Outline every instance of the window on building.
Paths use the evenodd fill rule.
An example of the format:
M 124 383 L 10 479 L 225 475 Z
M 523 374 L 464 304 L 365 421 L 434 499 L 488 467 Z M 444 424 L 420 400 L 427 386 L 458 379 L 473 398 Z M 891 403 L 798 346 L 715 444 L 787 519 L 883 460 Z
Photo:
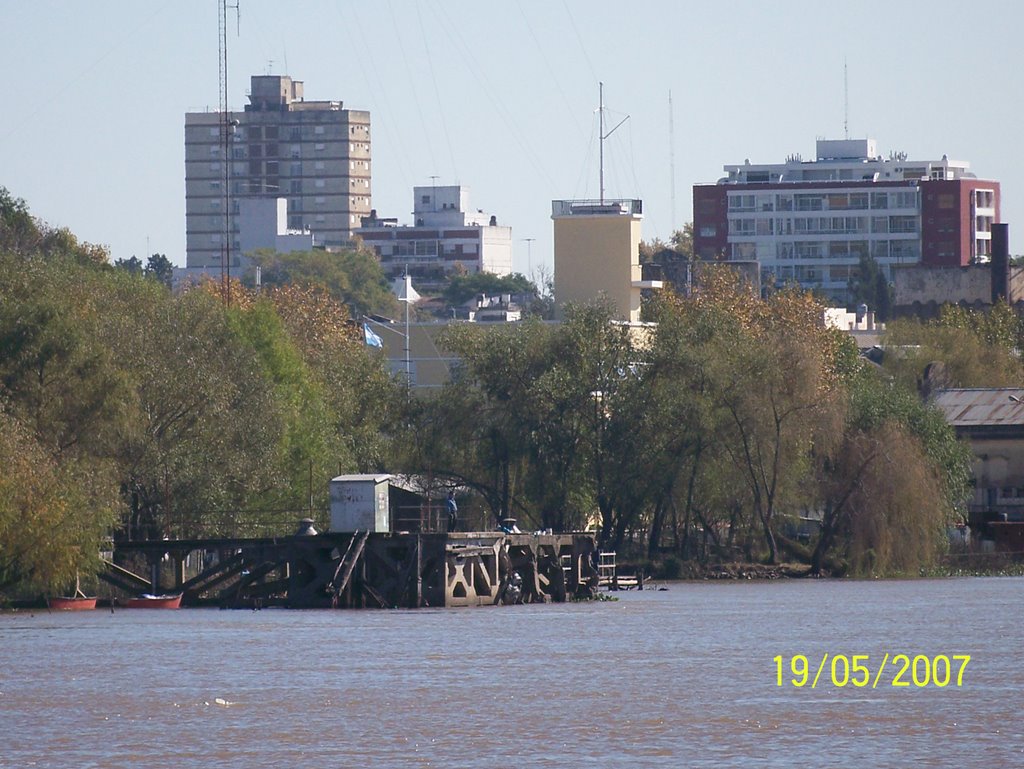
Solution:
M 220 136 L 219 127 L 212 127 L 209 129 L 209 133 L 211 137 L 216 137 Z
M 955 196 L 951 194 L 939 194 L 937 203 L 939 209 L 951 209 L 955 208 Z
M 268 140 L 277 140 L 279 136 L 279 130 L 278 126 L 266 126 L 264 130 L 264 138 Z
M 263 155 L 263 146 L 259 144 L 254 144 L 249 147 L 249 152 L 250 158 L 261 158 Z
M 325 130 L 324 126 L 320 125 L 316 125 L 314 129 L 314 133 L 317 135 L 323 135 L 325 131 Z
M 325 169 L 325 165 L 324 161 L 316 161 L 314 164 L 314 169 L 319 171 Z
M 429 195 L 422 195 L 421 198 L 421 204 L 426 205 L 430 204 L 431 199 Z
M 260 161 L 250 161 L 249 166 L 249 175 L 254 176 L 260 176 L 262 171 L 262 165 Z
M 917 191 L 902 191 L 893 193 L 892 197 L 894 198 L 893 205 L 894 208 L 917 208 Z
M 712 225 L 703 225 L 699 231 L 699 236 L 707 238 L 712 238 L 717 236 L 717 227 Z
M 289 130 L 289 139 L 292 141 L 301 141 L 301 128 L 298 126 L 291 126 Z
M 870 196 L 870 207 L 873 209 L 888 209 L 888 193 L 884 192 L 873 192 Z
M 735 218 L 729 218 L 729 235 L 753 235 L 755 232 L 755 220 L 751 219 Z
M 915 240 L 890 240 L 889 245 L 890 257 L 902 261 L 915 261 L 920 259 L 920 252 L 919 243 Z
M 315 187 L 318 188 L 324 188 L 325 186 L 325 180 L 321 179 L 316 179 L 314 183 Z
M 915 216 L 891 216 L 889 219 L 889 231 L 893 233 L 912 233 L 917 232 L 918 228 L 917 222 L 918 218 Z
M 752 211 L 756 210 L 756 196 L 751 194 L 732 194 L 728 196 L 729 211 Z
M 796 242 L 794 245 L 796 258 L 801 259 L 820 259 L 823 255 L 823 248 L 821 243 L 815 242 Z
M 795 209 L 801 211 L 823 210 L 823 196 L 819 194 L 798 194 L 794 196 Z
M 315 151 L 321 152 L 320 151 L 325 151 L 325 144 L 323 143 L 316 143 L 314 146 Z
M 292 194 L 301 194 L 302 189 L 302 185 L 301 180 L 293 179 L 289 181 L 289 192 Z

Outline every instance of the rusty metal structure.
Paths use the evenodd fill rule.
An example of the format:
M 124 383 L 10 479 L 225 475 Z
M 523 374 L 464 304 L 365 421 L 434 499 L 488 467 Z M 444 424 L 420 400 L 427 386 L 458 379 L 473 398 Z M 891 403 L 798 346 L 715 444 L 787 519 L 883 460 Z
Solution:
M 309 529 L 293 536 L 252 539 L 158 540 L 116 543 L 112 559 L 107 561 L 100 578 L 127 594 L 181 593 L 183 606 L 323 608 L 402 608 L 470 606 L 559 601 L 592 595 L 598 584 L 595 537 L 590 533 L 420 532 L 360 532 L 314 533 Z M 114 562 L 137 564 L 135 572 Z

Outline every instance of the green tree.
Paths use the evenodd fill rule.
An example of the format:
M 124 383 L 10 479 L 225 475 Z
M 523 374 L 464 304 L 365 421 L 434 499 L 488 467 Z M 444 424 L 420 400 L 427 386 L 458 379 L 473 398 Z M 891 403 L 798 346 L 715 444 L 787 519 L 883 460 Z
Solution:
M 163 254 L 156 253 L 149 257 L 145 269 L 145 275 L 154 279 L 165 285 L 167 288 L 171 288 L 173 276 L 173 266 L 169 259 Z
M 968 447 L 959 441 L 941 413 L 921 402 L 915 393 L 899 387 L 865 365 L 849 381 L 849 405 L 842 430 L 815 445 L 817 503 L 822 515 L 820 530 L 811 558 L 810 572 L 821 573 L 828 558 L 838 570 L 849 569 L 857 573 L 914 573 L 932 563 L 945 544 L 947 526 L 957 521 L 967 497 L 971 456 Z
M 60 462 L 35 439 L 31 432 L 0 408 L 0 529 L 0 598 L 40 591 L 53 594 L 67 591 L 79 574 L 96 570 L 102 542 L 116 517 L 116 487 L 94 467 L 76 460 Z
M 273 287 L 294 284 L 299 286 L 321 288 L 341 303 L 351 307 L 355 316 L 373 313 L 393 315 L 397 312 L 398 304 L 388 285 L 382 267 L 373 253 L 363 250 L 345 250 L 338 252 L 316 250 L 308 252 L 279 253 L 261 250 L 248 256 L 261 268 L 261 285 Z M 255 272 L 250 270 L 243 281 L 247 286 L 254 286 Z

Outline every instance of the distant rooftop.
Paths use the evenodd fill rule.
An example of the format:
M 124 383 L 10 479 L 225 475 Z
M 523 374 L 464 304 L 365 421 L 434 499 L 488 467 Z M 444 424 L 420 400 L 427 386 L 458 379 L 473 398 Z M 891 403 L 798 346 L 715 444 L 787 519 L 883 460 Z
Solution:
M 975 178 L 968 162 L 949 159 L 945 154 L 939 160 L 913 160 L 904 152 L 891 152 L 887 158 L 879 154 L 876 141 L 870 138 L 857 139 L 817 139 L 815 160 L 804 160 L 799 153 L 790 154 L 782 163 L 756 164 L 747 159 L 741 164 L 731 164 L 722 166 L 729 176 L 719 180 L 719 184 L 740 184 L 845 181 L 898 182 L 926 180 L 952 180 L 964 178 Z

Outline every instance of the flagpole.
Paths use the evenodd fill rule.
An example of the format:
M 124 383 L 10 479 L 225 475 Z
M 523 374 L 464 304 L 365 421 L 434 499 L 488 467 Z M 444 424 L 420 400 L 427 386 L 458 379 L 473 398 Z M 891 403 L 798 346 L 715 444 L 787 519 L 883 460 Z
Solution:
M 407 386 L 411 386 L 410 346 L 410 342 L 409 335 L 410 331 L 409 306 L 411 302 L 407 299 L 405 302 L 405 360 L 406 378 Z M 410 296 L 408 290 L 411 281 L 407 271 L 405 276 L 406 290 L 406 297 Z

